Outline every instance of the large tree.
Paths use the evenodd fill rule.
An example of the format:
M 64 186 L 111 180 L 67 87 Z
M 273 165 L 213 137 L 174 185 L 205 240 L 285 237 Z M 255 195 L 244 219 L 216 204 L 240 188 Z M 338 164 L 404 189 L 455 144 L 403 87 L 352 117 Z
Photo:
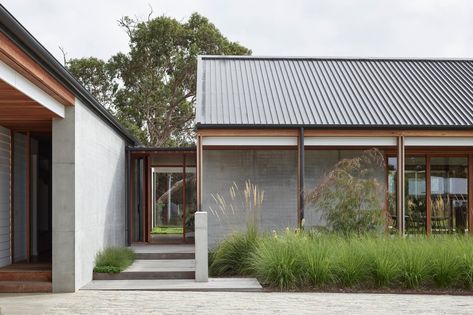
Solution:
M 249 55 L 252 51 L 235 42 L 229 41 L 207 18 L 195 13 L 187 21 L 181 22 L 169 17 L 163 16 L 143 21 L 126 17 L 119 21 L 120 26 L 125 30 L 129 38 L 129 53 L 118 53 L 105 62 L 96 58 L 69 59 L 66 64 L 68 68 L 89 90 L 106 107 L 145 144 L 156 147 L 187 144 L 192 142 L 193 130 L 193 119 L 195 115 L 197 55 Z

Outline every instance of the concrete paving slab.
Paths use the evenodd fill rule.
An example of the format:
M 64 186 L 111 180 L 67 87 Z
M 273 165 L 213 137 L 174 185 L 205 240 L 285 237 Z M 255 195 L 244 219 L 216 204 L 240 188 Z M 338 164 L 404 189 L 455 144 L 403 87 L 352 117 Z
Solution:
M 210 278 L 208 282 L 197 282 L 194 280 L 113 280 L 94 280 L 85 286 L 80 290 L 108 290 L 123 291 L 127 290 L 134 291 L 138 290 L 143 291 L 220 291 L 224 292 L 228 291 L 237 292 L 262 291 L 262 287 L 256 279 L 252 278 Z

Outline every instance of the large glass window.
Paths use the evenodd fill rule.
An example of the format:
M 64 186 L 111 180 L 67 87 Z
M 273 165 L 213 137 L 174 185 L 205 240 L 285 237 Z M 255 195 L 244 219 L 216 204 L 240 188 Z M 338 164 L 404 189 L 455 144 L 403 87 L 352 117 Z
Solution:
M 388 212 L 390 217 L 390 221 L 388 223 L 388 228 L 389 232 L 394 233 L 398 232 L 397 196 L 397 174 L 398 170 L 397 163 L 397 157 L 388 157 L 388 163 L 387 167 L 388 175 L 387 191 L 388 205 Z
M 406 233 L 411 234 L 426 233 L 426 161 L 425 157 L 415 157 L 406 157 L 405 162 L 405 190 L 406 198 L 405 196 L 406 228 Z
M 431 168 L 430 177 L 431 175 L 431 217 L 432 233 L 462 233 L 468 231 L 468 185 L 467 181 L 468 167 L 468 162 L 466 157 L 432 157 L 430 162 Z

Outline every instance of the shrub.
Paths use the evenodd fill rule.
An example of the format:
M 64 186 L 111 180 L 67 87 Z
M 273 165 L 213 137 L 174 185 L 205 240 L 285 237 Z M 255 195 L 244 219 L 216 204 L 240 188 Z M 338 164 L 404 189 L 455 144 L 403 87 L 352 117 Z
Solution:
M 99 252 L 96 257 L 95 264 L 94 272 L 103 273 L 118 273 L 124 270 L 132 264 L 135 259 L 136 255 L 131 249 L 124 247 L 111 247 Z
M 375 173 L 378 168 L 385 168 L 384 156 L 379 150 L 373 149 L 364 152 L 362 155 L 351 159 L 344 159 L 338 162 L 325 178 L 313 191 L 308 193 L 306 197 L 309 204 L 313 204 L 315 209 L 322 212 L 322 216 L 327 220 L 327 226 L 332 230 L 336 232 L 345 234 L 358 233 L 377 232 L 381 231 L 386 224 L 386 215 L 383 210 L 384 206 L 385 187 L 377 178 Z

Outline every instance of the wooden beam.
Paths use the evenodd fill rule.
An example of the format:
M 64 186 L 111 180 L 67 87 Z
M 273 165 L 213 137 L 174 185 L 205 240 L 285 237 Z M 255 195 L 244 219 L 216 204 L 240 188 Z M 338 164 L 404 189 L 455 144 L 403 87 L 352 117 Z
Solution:
M 397 222 L 399 234 L 404 236 L 405 232 L 405 185 L 404 181 L 405 169 L 405 160 L 404 136 L 399 136 L 397 140 L 398 145 L 397 146 L 397 162 L 398 166 L 397 177 L 397 212 L 398 222 Z
M 186 240 L 186 212 L 187 208 L 186 201 L 186 157 L 187 156 L 183 155 L 183 164 L 182 168 L 183 180 L 183 188 L 182 186 L 183 192 L 182 196 L 183 208 L 183 216 L 182 220 L 183 220 L 182 224 L 183 228 L 183 233 L 182 238 L 183 236 L 183 242 L 187 241 Z
M 432 210 L 431 189 L 431 182 L 430 175 L 431 171 L 430 162 L 430 156 L 426 154 L 425 158 L 426 164 L 425 163 L 426 170 L 425 174 L 426 188 L 426 223 L 425 221 L 426 227 L 426 233 L 427 235 L 431 235 L 431 226 Z
M 473 130 L 401 130 L 403 129 L 395 130 L 381 130 L 365 129 L 361 130 L 357 129 L 305 129 L 305 134 L 307 137 L 324 136 L 332 136 L 355 137 L 363 136 L 376 137 L 402 136 L 421 137 L 473 137 Z
M 196 168 L 196 177 L 197 203 L 197 211 L 202 211 L 202 158 L 203 154 L 202 141 L 202 136 L 198 135 L 197 138 L 197 147 Z
M 75 96 L 66 88 L 24 52 L 13 42 L 7 37 L 4 34 L 0 33 L 0 59 L 43 90 L 58 101 L 64 105 L 70 106 L 74 106 L 75 102 Z
M 468 187 L 468 228 L 469 234 L 473 235 L 473 153 L 468 154 L 468 181 L 467 179 Z
M 197 131 L 198 136 L 207 137 L 220 137 L 218 136 L 227 137 L 253 137 L 262 137 L 269 136 L 267 137 L 278 136 L 284 136 L 297 137 L 299 133 L 299 129 L 201 129 Z

